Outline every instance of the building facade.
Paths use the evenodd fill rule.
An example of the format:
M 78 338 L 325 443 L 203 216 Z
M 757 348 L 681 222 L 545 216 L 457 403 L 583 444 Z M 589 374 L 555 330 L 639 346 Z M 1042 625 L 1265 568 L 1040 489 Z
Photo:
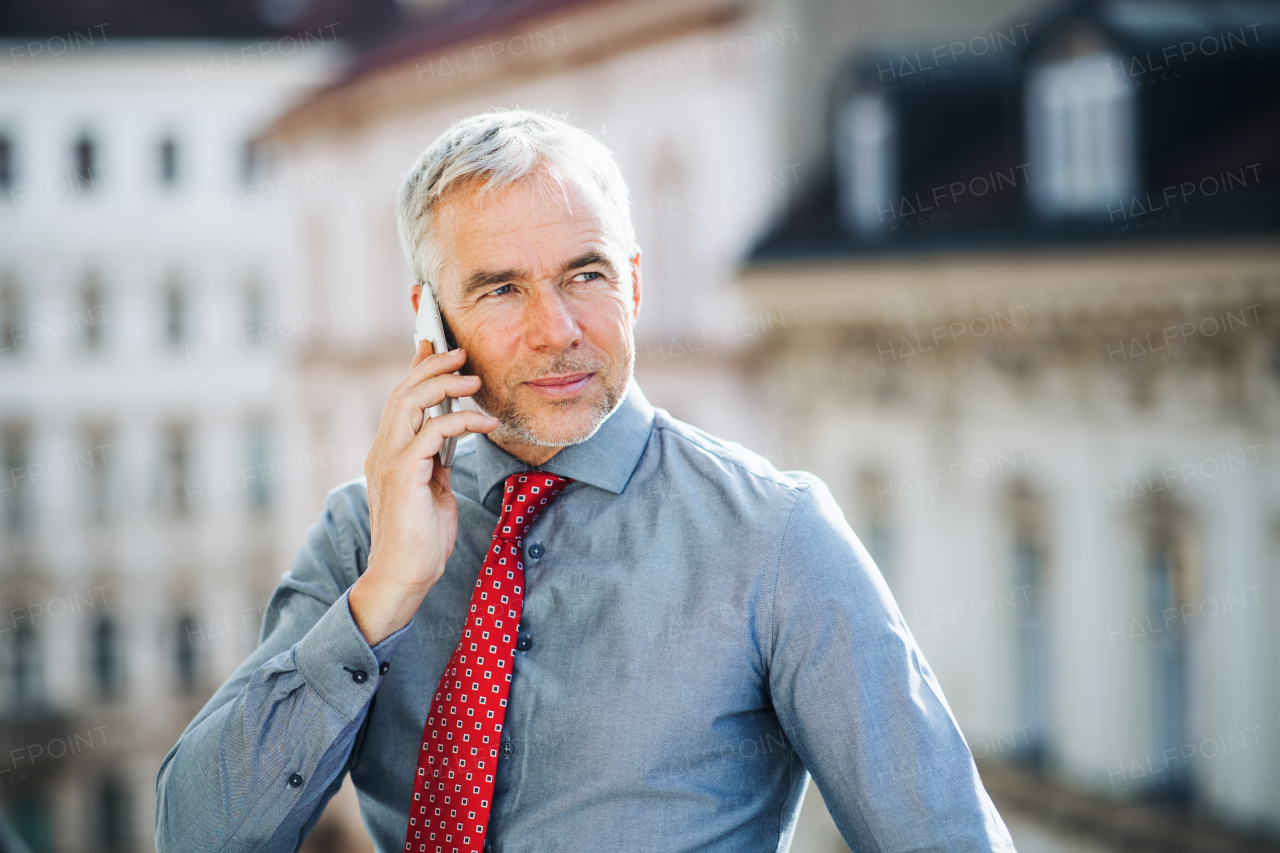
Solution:
M 1280 695 L 1273 614 L 1280 576 L 1275 222 L 1273 55 L 1270 4 L 1083 3 L 1043 16 L 1032 3 L 991 2 L 849 5 L 618 0 L 498 4 L 479 23 L 458 3 L 382 47 L 342 59 L 333 49 L 350 16 L 233 41 L 107 41 L 110 27 L 15 39 L 0 54 L 0 506 L 0 804 L 35 851 L 149 850 L 155 769 L 187 721 L 254 644 L 268 595 L 332 486 L 360 474 L 389 389 L 403 377 L 411 352 L 410 280 L 395 233 L 395 190 L 422 148 L 453 120 L 495 106 L 547 108 L 596 133 L 615 151 L 631 189 L 646 290 L 637 335 L 637 378 L 654 404 L 788 467 L 821 475 L 882 570 L 980 762 L 1000 761 L 1117 802 L 1155 800 L 1248 833 L 1277 833 Z M 308 841 L 312 850 L 365 850 L 348 788 Z M 792 849 L 839 850 L 842 843 L 811 788 Z
M 841 491 L 846 511 L 888 580 L 979 759 L 1003 759 L 1104 798 L 1161 805 L 1166 813 L 1274 838 L 1280 831 L 1280 792 L 1274 776 L 1280 713 L 1273 614 L 1280 575 L 1276 425 L 1280 415 L 1279 188 L 1270 153 L 1278 149 L 1280 54 L 1265 38 L 1280 22 L 1273 4 L 1074 3 L 1028 22 L 927 49 L 903 48 L 856 55 L 835 80 L 827 177 L 806 188 L 755 250 L 739 281 L 764 318 L 795 310 L 801 322 L 775 328 L 747 363 L 782 404 L 801 461 Z
M 0 802 L 9 821 L 34 852 L 151 850 L 155 774 L 164 755 L 204 700 L 254 645 L 266 595 L 292 555 L 277 539 L 292 496 L 308 489 L 310 473 L 332 468 L 332 453 L 289 444 L 289 415 L 281 395 L 292 352 L 310 329 L 336 322 L 332 313 L 299 311 L 281 300 L 278 200 L 335 180 L 334 174 L 293 175 L 271 171 L 251 142 L 264 123 L 326 77 L 337 59 L 334 29 L 232 42 L 116 39 L 106 24 L 53 36 L 16 38 L 6 43 L 0 109 L 0 441 L 4 473 L 0 492 L 0 742 Z
M 940 39 L 926 20 L 848 34 L 869 48 L 832 70 L 829 115 L 791 103 L 811 50 L 829 52 L 835 36 L 803 29 L 834 14 L 818 5 L 618 4 L 577 4 L 494 20 L 477 32 L 450 21 L 359 63 L 341 84 L 279 119 L 269 140 L 294 171 L 347 163 L 361 177 L 296 210 L 292 299 L 314 307 L 351 293 L 340 326 L 317 343 L 296 378 L 315 446 L 337 445 L 341 469 L 357 473 L 386 394 L 408 361 L 407 273 L 394 233 L 394 189 L 423 147 L 454 119 L 500 105 L 550 109 L 597 133 L 614 149 L 631 187 L 646 287 L 638 333 L 637 378 L 655 404 L 789 467 L 812 470 L 832 485 L 848 517 L 884 572 L 980 760 L 1034 768 L 1051 780 L 1119 802 L 1164 802 L 1246 833 L 1273 833 L 1277 791 L 1269 778 L 1277 709 L 1268 597 L 1276 582 L 1274 303 L 1278 283 L 1270 184 L 1257 155 L 1270 138 L 1236 114 L 1191 154 L 1156 144 L 1179 114 L 1246 68 L 1271 68 L 1265 49 L 1190 64 L 1176 97 L 1163 96 L 1130 60 L 1186 36 L 1187 18 L 1158 5 L 1087 4 L 1051 14 L 974 6 L 974 32 Z M 811 796 L 794 849 L 840 849 L 818 799 Z M 1190 25 L 1197 41 L 1230 29 L 1236 44 L 1251 23 L 1207 3 Z M 1196 171 L 1196 188 L 1167 210 L 1150 210 L 1146 195 L 1189 180 L 1179 169 Z M 1198 186 L 1210 172 L 1235 194 L 1225 207 Z M 794 138 L 795 115 L 824 128 L 824 144 Z M 911 49 L 885 45 L 888 31 Z

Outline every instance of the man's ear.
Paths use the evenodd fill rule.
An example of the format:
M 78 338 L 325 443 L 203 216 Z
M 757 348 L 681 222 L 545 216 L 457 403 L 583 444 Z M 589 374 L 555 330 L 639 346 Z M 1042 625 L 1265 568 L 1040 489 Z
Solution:
M 642 287 L 641 266 L 640 262 L 641 256 L 638 250 L 630 259 L 631 274 L 633 289 L 632 326 L 638 319 L 642 297 Z
M 417 314 L 423 285 L 419 283 L 414 283 L 410 288 L 410 299 L 415 318 Z

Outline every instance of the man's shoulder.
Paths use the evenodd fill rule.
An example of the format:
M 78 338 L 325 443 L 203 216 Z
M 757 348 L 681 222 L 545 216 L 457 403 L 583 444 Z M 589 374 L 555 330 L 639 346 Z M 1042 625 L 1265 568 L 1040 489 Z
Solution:
M 361 476 L 335 486 L 327 493 L 325 503 L 325 512 L 337 525 L 351 525 L 362 532 L 369 531 L 369 508 L 366 477 Z
M 768 495 L 795 497 L 821 482 L 814 474 L 800 470 L 780 470 L 770 458 L 754 452 L 739 443 L 721 438 L 672 416 L 665 409 L 655 408 L 653 440 L 662 444 L 662 461 L 666 466 L 691 467 L 694 474 L 713 480 L 738 480 Z M 785 465 L 789 457 L 784 449 L 776 460 Z

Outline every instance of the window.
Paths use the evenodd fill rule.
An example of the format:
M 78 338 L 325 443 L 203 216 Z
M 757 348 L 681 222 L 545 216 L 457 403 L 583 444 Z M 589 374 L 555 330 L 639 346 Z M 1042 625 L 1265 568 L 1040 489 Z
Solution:
M 1190 739 L 1187 716 L 1188 700 L 1187 684 L 1189 663 L 1188 631 L 1196 623 L 1168 616 L 1186 612 L 1181 608 L 1196 600 L 1196 581 L 1189 540 L 1190 521 L 1170 511 L 1153 513 L 1147 520 L 1145 535 L 1145 566 L 1146 618 L 1169 629 L 1152 634 L 1147 644 L 1149 689 L 1147 700 L 1149 741 L 1152 755 L 1161 755 L 1166 750 L 1177 750 Z M 1196 770 L 1184 766 L 1181 773 L 1168 773 L 1150 783 L 1148 794 L 1178 803 L 1189 804 L 1193 784 L 1187 770 Z
M 54 853 L 53 812 L 49 798 L 42 792 L 27 791 L 21 793 L 7 804 L 5 811 L 15 832 L 30 848 L 31 853 Z
M 1030 72 L 1027 84 L 1026 135 L 1030 171 L 1029 192 L 1036 211 L 1045 218 L 1082 217 L 1105 218 L 1137 191 L 1134 95 L 1123 80 L 1115 80 L 1112 71 L 1119 58 L 1109 53 L 1094 53 L 1046 63 Z
M 1032 764 L 1042 764 L 1047 758 L 1049 702 L 1049 658 L 1046 604 L 1045 535 L 1046 511 L 1040 496 L 1025 482 L 1017 481 L 1008 489 L 1008 509 L 1011 525 L 1012 588 L 1008 595 L 1013 602 L 1016 626 L 1016 686 L 1018 731 L 1014 739 L 1017 757 Z
M 270 431 L 265 423 L 251 423 L 247 430 L 247 465 L 254 470 L 250 482 L 249 495 L 252 507 L 260 511 L 268 508 L 270 501 L 270 492 L 268 486 L 268 481 L 274 469 L 270 462 Z
M 117 699 L 124 691 L 124 664 L 120 642 L 120 628 L 112 616 L 100 616 L 93 626 L 91 639 L 92 651 L 93 688 L 99 697 L 106 699 Z
M 245 326 L 243 330 L 243 336 L 247 343 L 253 345 L 262 344 L 264 332 L 269 328 L 266 324 L 266 314 L 265 293 L 261 284 L 255 277 L 251 277 L 244 293 L 244 304 Z
M 29 438 L 30 432 L 25 423 L 12 422 L 0 427 L 0 439 L 3 455 L 3 480 L 0 484 L 0 497 L 5 501 L 4 512 L 5 529 L 12 534 L 28 533 L 33 526 L 34 497 L 30 480 Z
M 184 612 L 178 619 L 176 625 L 175 647 L 176 651 L 175 659 L 176 679 L 179 690 L 182 694 L 188 695 L 194 693 L 198 687 L 200 674 L 199 670 L 200 660 L 198 644 L 204 642 L 201 627 L 195 617 L 190 612 Z
M 104 292 L 97 275 L 91 272 L 86 275 L 81 288 L 81 306 L 75 317 L 75 322 L 83 333 L 86 347 L 91 350 L 99 350 L 105 339 L 106 309 Z
M 260 146 L 251 139 L 244 142 L 241 149 L 241 181 L 244 186 L 248 186 L 258 179 L 262 169 Z
M 164 289 L 164 298 L 165 338 L 170 347 L 179 348 L 187 338 L 187 316 L 186 293 L 178 277 L 172 276 Z
M 15 179 L 14 146 L 8 134 L 0 133 L 0 191 L 8 191 L 12 188 Z
M 131 803 L 129 793 L 123 782 L 115 776 L 106 776 L 98 783 L 96 817 L 91 849 L 109 853 L 124 853 L 131 848 L 132 830 L 130 816 Z
M 108 615 L 103 615 L 92 625 L 91 648 L 91 665 L 93 686 L 97 695 L 105 700 L 119 698 L 123 691 L 123 667 L 121 641 L 119 628 L 114 618 Z
M 7 271 L 0 274 L 0 357 L 15 356 L 25 343 L 27 337 L 24 329 L 23 304 L 22 294 L 13 273 Z
M 91 642 L 92 650 L 91 657 L 93 688 L 99 697 L 106 699 L 117 699 L 124 691 L 124 663 L 120 641 L 120 628 L 112 616 L 101 616 L 93 624 Z
M 43 662 L 40 639 L 35 627 L 27 623 L 15 627 L 10 647 L 8 680 L 11 711 L 17 717 L 32 716 L 43 710 L 44 701 Z
M 180 517 L 190 515 L 191 511 L 191 495 L 189 488 L 191 458 L 191 432 L 188 426 L 178 424 L 173 424 L 166 428 L 163 443 L 164 450 L 163 467 L 162 500 L 166 503 L 173 514 Z
M 73 145 L 74 175 L 76 188 L 86 192 L 94 186 L 100 166 L 97 161 L 97 147 L 93 138 L 86 133 L 81 135 Z
M 847 229 L 865 236 L 881 236 L 883 224 L 893 218 L 893 200 L 897 191 L 896 136 L 896 119 L 892 107 L 882 95 L 858 95 L 849 100 L 839 114 L 836 145 L 841 219 Z
M 108 466 L 108 459 L 112 452 L 111 445 L 113 434 L 112 428 L 106 425 L 91 425 L 83 430 L 84 449 L 75 453 L 74 462 L 78 469 L 88 474 L 90 481 L 90 487 L 88 493 L 88 513 L 90 520 L 99 523 L 105 523 L 113 518 L 113 496 L 111 470 Z
M 167 188 L 175 186 L 179 178 L 178 147 L 176 141 L 171 137 L 167 137 L 160 142 L 158 149 L 158 172 L 160 183 Z
M 894 541 L 892 521 L 892 487 L 878 471 L 864 470 L 858 475 L 857 486 L 859 503 L 864 526 L 858 535 L 886 581 L 892 587 L 898 583 L 894 573 Z

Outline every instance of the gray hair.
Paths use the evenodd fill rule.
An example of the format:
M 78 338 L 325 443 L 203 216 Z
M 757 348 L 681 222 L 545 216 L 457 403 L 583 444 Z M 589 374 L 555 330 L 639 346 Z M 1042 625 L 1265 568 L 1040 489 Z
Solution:
M 585 180 L 602 194 L 607 212 L 615 213 L 617 233 L 629 255 L 638 249 L 630 211 L 629 191 L 617 163 L 609 149 L 593 135 L 550 114 L 518 109 L 486 112 L 456 121 L 424 151 L 401 186 L 398 199 L 397 226 L 403 250 L 418 283 L 428 285 L 439 298 L 439 277 L 445 253 L 435 243 L 434 213 L 440 200 L 451 187 L 480 178 L 479 193 L 507 187 L 540 171 L 557 184 L 563 195 L 565 180 Z

